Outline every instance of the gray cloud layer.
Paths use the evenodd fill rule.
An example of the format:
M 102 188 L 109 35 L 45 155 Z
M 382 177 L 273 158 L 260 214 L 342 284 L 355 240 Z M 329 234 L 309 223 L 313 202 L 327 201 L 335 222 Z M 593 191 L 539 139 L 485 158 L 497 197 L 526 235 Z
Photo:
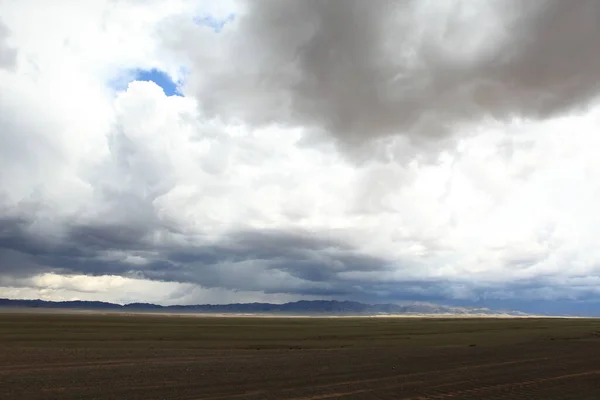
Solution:
M 600 74 L 600 53 L 595 42 L 600 33 L 600 4 L 593 0 L 562 1 L 558 0 L 467 2 L 451 2 L 330 0 L 326 1 L 263 0 L 249 3 L 247 13 L 240 15 L 238 25 L 230 29 L 223 65 L 202 70 L 207 61 L 201 49 L 193 46 L 193 36 L 186 35 L 179 44 L 198 64 L 203 77 L 191 77 L 203 111 L 208 115 L 240 120 L 254 124 L 280 123 L 312 128 L 332 135 L 342 146 L 358 157 L 369 139 L 390 135 L 401 135 L 418 145 L 436 146 L 462 126 L 489 118 L 505 120 L 512 117 L 545 118 L 584 107 L 597 97 Z
M 263 291 L 267 293 L 285 293 L 303 295 L 341 296 L 366 294 L 358 290 L 350 288 L 339 275 L 347 272 L 364 271 L 386 271 L 386 260 L 362 254 L 349 246 L 334 240 L 303 232 L 278 231 L 274 230 L 245 232 L 233 232 L 215 242 L 186 245 L 176 241 L 157 243 L 152 240 L 152 233 L 164 228 L 155 225 L 149 230 L 135 230 L 125 223 L 121 225 L 105 225 L 71 226 L 58 241 L 36 231 L 35 221 L 19 218 L 5 218 L 0 221 L 0 267 L 3 275 L 25 277 L 44 272 L 97 275 L 113 274 L 157 280 L 196 283 L 205 287 L 217 287 L 235 290 Z M 126 256 L 144 257 L 143 265 L 128 262 Z
M 364 254 L 344 243 L 305 232 L 294 232 L 273 230 L 232 232 L 219 240 L 202 244 L 186 245 L 176 240 L 157 243 L 152 240 L 152 233 L 164 229 L 157 225 L 146 231 L 132 230 L 126 225 L 101 225 L 71 226 L 59 240 L 36 232 L 35 221 L 24 218 L 5 218 L 0 221 L 0 270 L 3 279 L 25 278 L 39 273 L 52 272 L 64 274 L 117 275 L 162 281 L 194 283 L 204 287 L 303 296 L 307 295 L 367 301 L 435 301 L 463 305 L 508 306 L 518 308 L 528 304 L 527 297 L 540 307 L 539 299 L 595 299 L 595 293 L 588 284 L 578 291 L 561 289 L 560 283 L 544 277 L 511 282 L 488 284 L 470 281 L 470 277 L 456 277 L 452 280 L 431 278 L 407 278 L 386 280 L 380 277 L 393 272 L 389 260 Z M 143 263 L 133 263 L 127 260 L 131 256 L 145 259 Z M 410 263 L 404 266 L 410 270 L 420 267 Z

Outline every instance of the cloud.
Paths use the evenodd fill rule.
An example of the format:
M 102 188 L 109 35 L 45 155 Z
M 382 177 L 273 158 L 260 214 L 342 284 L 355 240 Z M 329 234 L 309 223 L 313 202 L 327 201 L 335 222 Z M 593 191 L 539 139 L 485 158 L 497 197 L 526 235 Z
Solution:
M 128 225 L 113 225 L 71 226 L 59 240 L 36 234 L 35 229 L 30 229 L 34 222 L 15 218 L 2 220 L 3 229 L 0 233 L 0 249 L 3 271 L 7 275 L 24 277 L 52 272 L 73 275 L 84 274 L 96 276 L 124 276 L 169 282 L 195 283 L 202 287 L 284 294 L 333 296 L 331 295 L 352 295 L 353 290 L 344 286 L 342 275 L 354 271 L 382 271 L 386 269 L 385 260 L 361 253 L 349 245 L 332 239 L 315 237 L 314 233 L 268 230 L 229 232 L 216 240 L 181 243 L 172 239 L 155 242 L 147 230 L 136 230 Z M 165 236 L 169 235 L 159 223 L 151 227 Z
M 260 292 L 246 292 L 237 290 L 233 291 L 215 288 L 202 288 L 195 285 L 169 282 L 152 281 L 107 275 L 99 277 L 84 275 L 74 275 L 66 276 L 48 273 L 28 279 L 11 280 L 0 278 L 0 289 L 4 298 L 29 299 L 38 299 L 54 301 L 84 300 L 93 301 L 106 301 L 107 298 L 116 303 L 123 304 L 138 302 L 142 299 L 151 298 L 155 301 L 165 305 L 200 304 L 219 304 L 235 302 L 251 302 L 255 301 L 277 303 L 298 299 L 299 296 L 271 295 Z M 315 299 L 310 296 L 299 297 L 308 300 Z
M 0 68 L 10 68 L 14 66 L 16 62 L 17 55 L 17 51 L 13 47 L 8 44 L 9 35 L 10 33 L 5 25 L 0 20 Z
M 194 22 L 202 26 L 207 26 L 213 28 L 216 33 L 221 32 L 227 24 L 233 21 L 235 17 L 235 14 L 229 14 L 226 18 L 222 19 L 218 19 L 211 15 L 199 17 L 194 18 Z
M 398 2 L 383 0 L 367 3 L 360 1 L 274 1 L 248 2 L 233 25 L 224 30 L 223 47 L 211 56 L 209 66 L 205 47 L 193 45 L 204 40 L 199 29 L 180 27 L 178 36 L 174 24 L 169 36 L 174 48 L 189 58 L 199 72 L 191 81 L 187 91 L 196 94 L 204 115 L 261 126 L 268 124 L 282 124 L 307 128 L 330 135 L 343 148 L 359 159 L 364 157 L 365 145 L 377 138 L 399 135 L 421 148 L 446 146 L 456 134 L 488 119 L 509 120 L 516 117 L 542 119 L 585 107 L 596 98 L 600 59 L 593 40 L 600 32 L 596 22 L 600 8 L 594 0 L 580 0 L 568 5 L 560 1 L 539 1 L 526 4 L 518 1 L 464 2 L 450 1 L 433 4 L 413 1 Z
M 66 1 L 51 7 L 33 7 L 27 2 L 0 2 L 8 39 L 0 39 L 18 53 L 18 62 L 0 72 L 0 295 L 161 302 L 283 301 L 304 298 L 352 299 L 372 302 L 412 300 L 475 304 L 594 303 L 600 267 L 597 208 L 600 199 L 595 62 L 595 1 L 575 1 L 568 9 L 560 2 L 510 2 L 438 3 L 425 7 L 422 2 L 324 2 L 306 1 L 218 2 L 98 2 L 92 7 Z M 138 79 L 130 71 L 162 71 L 173 82 L 182 82 L 181 96 L 168 96 L 158 82 Z M 194 17 L 208 15 L 222 21 L 234 13 L 236 17 L 219 32 L 194 22 Z

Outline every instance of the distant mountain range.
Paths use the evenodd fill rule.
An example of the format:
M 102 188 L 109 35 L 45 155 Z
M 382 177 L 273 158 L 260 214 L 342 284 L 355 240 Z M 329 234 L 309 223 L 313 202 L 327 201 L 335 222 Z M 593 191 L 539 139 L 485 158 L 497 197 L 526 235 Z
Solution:
M 404 305 L 390 304 L 365 304 L 360 302 L 327 300 L 288 302 L 283 304 L 259 303 L 242 303 L 215 305 L 210 304 L 200 305 L 178 305 L 166 306 L 144 303 L 132 303 L 124 305 L 97 301 L 70 301 L 58 302 L 39 300 L 22 300 L 0 299 L 0 308 L 54 309 L 73 310 L 96 310 L 134 312 L 210 313 L 219 314 L 269 314 L 292 315 L 381 315 L 404 314 L 408 315 L 421 314 L 488 315 L 501 315 L 522 316 L 527 314 L 516 311 L 496 311 L 485 308 L 477 308 L 455 307 L 426 303 L 413 303 Z

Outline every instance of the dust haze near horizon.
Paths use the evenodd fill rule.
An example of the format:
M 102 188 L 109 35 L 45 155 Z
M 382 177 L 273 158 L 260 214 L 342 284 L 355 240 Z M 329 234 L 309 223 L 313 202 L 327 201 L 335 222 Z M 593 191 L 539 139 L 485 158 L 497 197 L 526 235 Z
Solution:
M 92 5 L 66 0 L 53 2 L 0 0 L 0 297 L 176 304 L 335 299 L 375 303 L 412 301 L 556 311 L 591 312 L 600 302 L 600 253 L 596 241 L 599 232 L 600 162 L 595 154 L 598 147 L 600 68 L 600 3 L 592 0 L 392 1 L 325 0 L 195 1 L 97 1 Z

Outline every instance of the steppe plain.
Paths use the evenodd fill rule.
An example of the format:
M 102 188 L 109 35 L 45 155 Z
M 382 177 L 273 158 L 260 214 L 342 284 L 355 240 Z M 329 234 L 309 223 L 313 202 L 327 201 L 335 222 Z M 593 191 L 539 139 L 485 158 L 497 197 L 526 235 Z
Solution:
M 294 318 L 238 316 L 234 317 L 66 312 L 10 312 L 0 312 L 0 399 L 127 399 L 250 400 L 389 399 L 600 399 L 600 320 L 572 318 L 369 318 Z

